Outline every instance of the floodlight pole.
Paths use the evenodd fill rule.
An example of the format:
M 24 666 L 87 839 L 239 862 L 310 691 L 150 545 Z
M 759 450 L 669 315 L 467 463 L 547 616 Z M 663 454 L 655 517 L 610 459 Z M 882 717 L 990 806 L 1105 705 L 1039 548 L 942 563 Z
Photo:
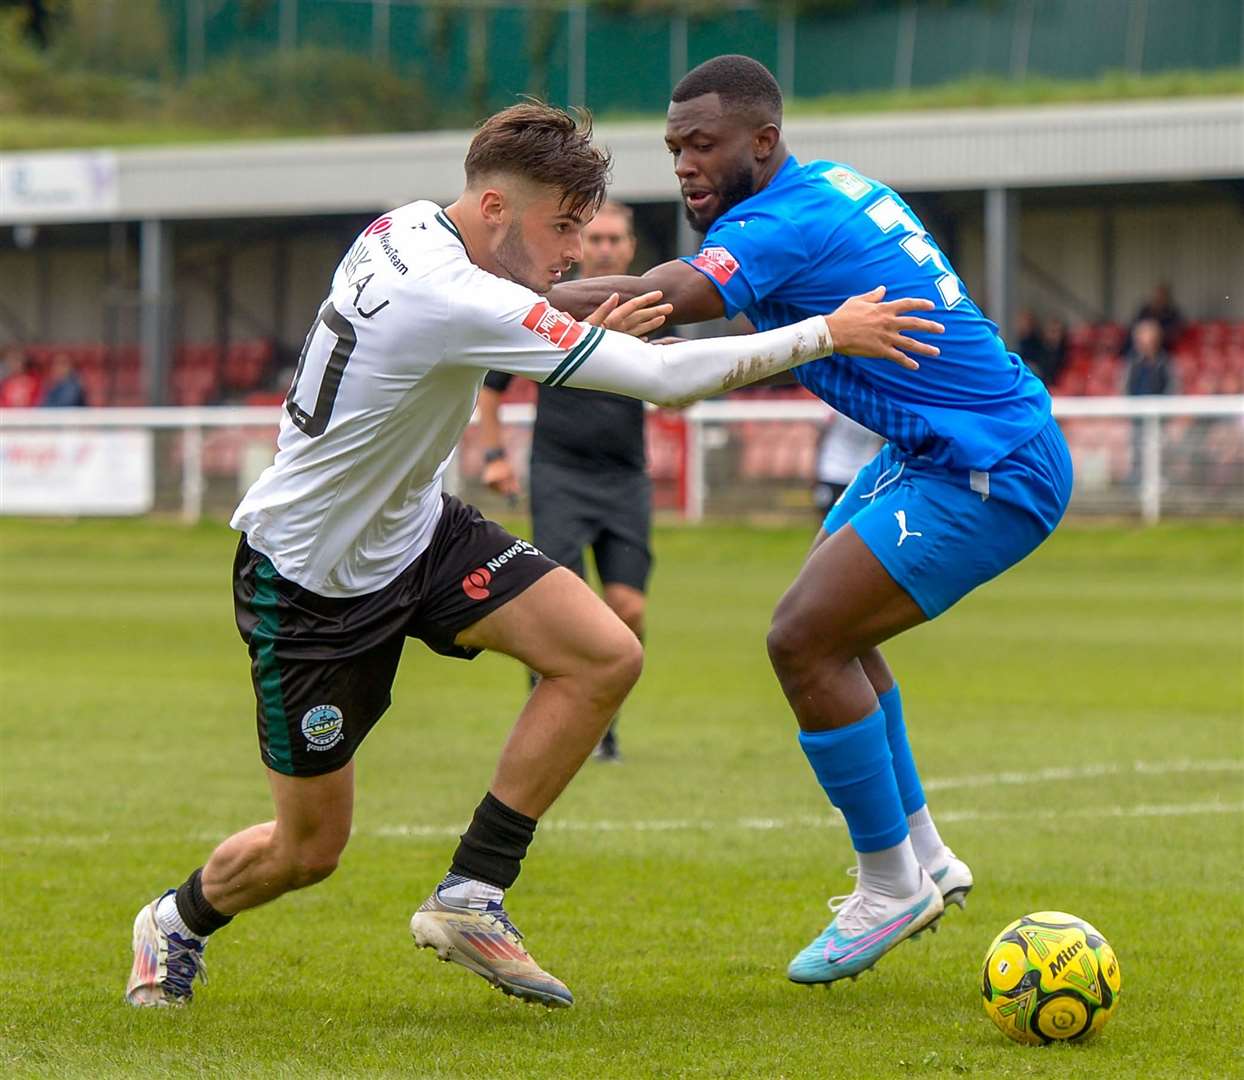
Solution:
M 990 188 L 985 191 L 984 215 L 985 223 L 985 259 L 986 297 L 989 317 L 998 325 L 1004 339 L 1013 327 L 1014 291 L 1017 269 L 1018 195 L 1014 190 L 1002 188 Z
M 144 384 L 149 405 L 165 404 L 170 360 L 173 263 L 171 226 L 166 220 L 146 219 L 140 222 L 140 341 Z

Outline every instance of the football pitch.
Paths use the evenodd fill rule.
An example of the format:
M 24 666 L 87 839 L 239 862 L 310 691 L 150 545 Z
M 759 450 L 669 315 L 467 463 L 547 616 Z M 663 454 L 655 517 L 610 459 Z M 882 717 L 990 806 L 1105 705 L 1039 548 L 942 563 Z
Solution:
M 516 1004 L 410 941 L 407 918 L 438 880 L 483 790 L 526 684 L 515 662 L 491 655 L 465 665 L 409 643 L 389 713 L 360 750 L 355 834 L 336 876 L 237 919 L 207 949 L 211 980 L 187 1010 L 132 1010 L 122 1003 L 136 909 L 186 876 L 226 834 L 269 816 L 244 649 L 233 627 L 229 579 L 234 538 L 221 524 L 187 528 L 160 522 L 0 523 L 0 800 L 0 1071 L 9 1076 L 273 1076 L 849 1078 L 928 1077 L 1239 1077 L 1244 1008 L 1244 550 L 1238 525 L 1065 528 L 1023 565 L 885 650 L 903 688 L 912 740 L 942 836 L 972 865 L 978 883 L 964 912 L 951 908 L 936 933 L 902 945 L 858 981 L 824 989 L 790 985 L 784 966 L 827 922 L 826 898 L 850 890 L 848 836 L 813 780 L 764 653 L 769 612 L 801 561 L 812 529 L 658 529 L 645 673 L 622 714 L 622 766 L 588 764 L 543 823 L 508 906 L 536 958 L 575 991 L 576 1008 L 558 1014 Z M 1096 925 L 1117 949 L 1123 976 L 1121 1009 L 1095 1042 L 1031 1049 L 1005 1041 L 981 1010 L 978 973 L 986 945 L 1008 921 L 1041 908 L 1070 911 Z

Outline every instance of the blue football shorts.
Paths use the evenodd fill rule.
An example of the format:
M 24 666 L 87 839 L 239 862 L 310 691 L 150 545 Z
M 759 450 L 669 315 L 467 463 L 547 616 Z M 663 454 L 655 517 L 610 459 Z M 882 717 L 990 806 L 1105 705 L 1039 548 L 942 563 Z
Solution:
M 830 535 L 849 522 L 887 571 L 931 620 L 974 589 L 1022 560 L 1051 533 L 1063 515 L 1072 491 L 1072 465 L 1066 443 L 1053 417 L 1040 432 L 985 473 L 947 468 L 887 445 L 856 477 L 824 519 L 824 530 Z

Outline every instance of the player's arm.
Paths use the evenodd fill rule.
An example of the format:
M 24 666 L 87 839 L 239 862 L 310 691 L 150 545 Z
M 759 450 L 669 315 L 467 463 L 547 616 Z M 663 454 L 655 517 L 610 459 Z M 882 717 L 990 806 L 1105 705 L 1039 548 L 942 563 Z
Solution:
M 521 490 L 516 473 L 509 459 L 504 443 L 500 414 L 501 398 L 511 379 L 510 374 L 501 372 L 489 372 L 480 391 L 476 406 L 476 417 L 479 424 L 481 441 L 484 448 L 483 456 L 484 464 L 481 476 L 482 481 L 494 491 L 511 498 L 517 497 Z
M 674 408 L 747 385 L 835 350 L 826 317 L 816 316 L 791 325 L 755 335 L 701 339 L 669 345 L 653 345 L 619 332 L 601 329 L 579 362 L 549 376 L 550 384 L 614 392 Z
M 849 299 L 834 312 L 826 316 L 834 343 L 834 351 L 845 356 L 888 359 L 907 367 L 913 367 L 904 353 L 936 357 L 939 353 L 937 346 L 908 337 L 913 332 L 940 334 L 945 328 L 939 323 L 911 313 L 933 310 L 935 305 L 927 299 L 913 298 L 885 301 L 885 286 L 879 286 L 869 292 Z M 548 296 L 555 307 L 559 303 L 564 289 L 593 286 L 592 290 L 583 290 L 583 303 L 568 311 L 572 315 L 586 307 L 583 318 L 617 294 L 623 302 L 633 301 L 644 294 L 634 290 L 643 284 L 651 288 L 649 278 L 672 281 L 675 291 L 672 296 L 662 290 L 661 300 L 671 308 L 666 321 L 675 324 L 695 322 L 722 316 L 725 312 L 721 294 L 708 277 L 684 262 L 676 261 L 660 265 L 642 277 L 607 277 L 588 279 L 555 286 Z M 622 282 L 623 289 L 597 291 L 599 283 Z
M 725 309 L 721 294 L 707 277 L 683 261 L 675 260 L 658 265 L 641 276 L 618 275 L 583 279 L 556 285 L 547 295 L 552 305 L 584 320 L 614 293 L 624 302 L 649 291 L 660 291 L 665 302 L 673 306 L 669 321 L 676 325 L 706 321 L 723 317 Z
M 576 322 L 541 300 L 528 311 L 476 322 L 484 336 L 479 346 L 465 346 L 459 362 L 472 362 L 472 356 L 488 356 L 490 367 L 541 378 L 545 384 L 610 391 L 675 408 L 752 383 L 835 351 L 836 345 L 830 329 L 832 318 L 851 335 L 849 342 L 869 341 L 874 356 L 882 355 L 907 368 L 919 365 L 897 349 L 906 344 L 878 331 L 890 321 L 873 297 L 852 297 L 831 316 L 816 316 L 791 325 L 752 335 L 702 339 L 670 345 L 652 345 L 624 333 Z M 652 303 L 652 294 L 643 294 L 616 308 L 612 315 L 629 319 L 629 313 Z M 925 301 L 903 300 L 890 305 L 899 312 L 923 305 Z M 484 343 L 489 334 L 497 335 L 497 344 L 489 346 Z M 555 347 L 539 346 L 539 339 Z

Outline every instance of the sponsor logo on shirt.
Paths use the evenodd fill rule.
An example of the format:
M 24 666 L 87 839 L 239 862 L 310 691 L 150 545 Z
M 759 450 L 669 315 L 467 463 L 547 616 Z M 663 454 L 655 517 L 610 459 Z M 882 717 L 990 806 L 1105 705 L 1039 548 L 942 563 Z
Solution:
M 362 233 L 362 238 L 377 237 L 381 248 L 391 264 L 403 276 L 408 273 L 408 269 L 390 235 L 393 223 L 391 216 L 386 215 L 373 221 Z M 370 260 L 361 241 L 355 244 L 346 258 L 347 273 L 352 279 L 359 267 Z M 353 285 L 354 280 L 348 282 Z
M 704 271 L 720 285 L 726 285 L 739 269 L 739 263 L 735 258 L 725 247 L 707 247 L 700 251 L 693 261 L 693 265 Z
M 523 326 L 556 347 L 565 350 L 571 349 L 584 333 L 584 327 L 568 314 L 552 307 L 545 301 L 540 301 L 531 308 L 523 320 Z
M 839 166 L 826 171 L 822 175 L 834 188 L 854 201 L 858 201 L 870 192 L 874 186 L 850 170 Z

